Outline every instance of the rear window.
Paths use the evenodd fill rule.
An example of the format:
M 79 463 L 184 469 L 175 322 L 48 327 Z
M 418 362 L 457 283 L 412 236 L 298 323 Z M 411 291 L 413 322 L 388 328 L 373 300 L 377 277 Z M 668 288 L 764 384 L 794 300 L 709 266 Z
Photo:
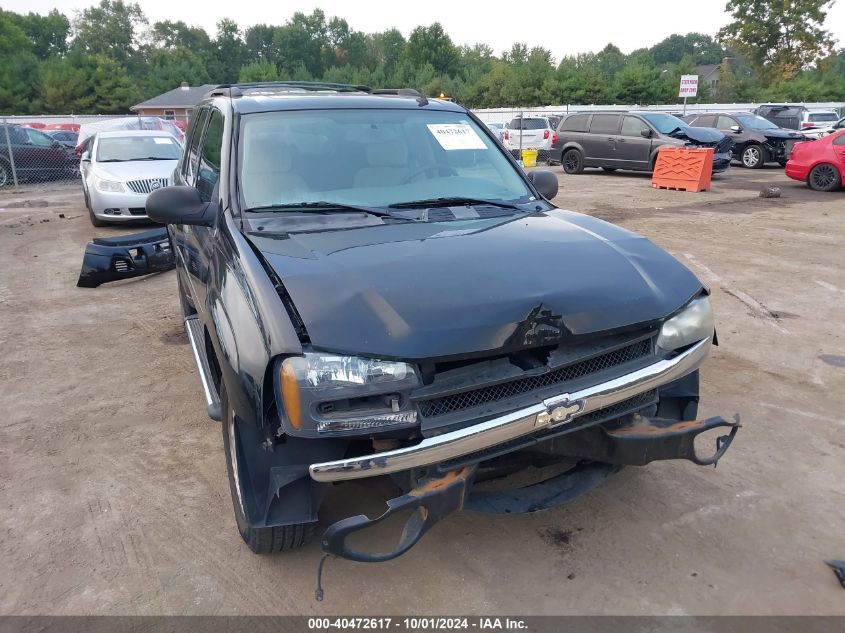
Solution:
M 619 131 L 620 119 L 620 115 L 610 114 L 594 114 L 590 126 L 590 133 L 611 134 L 617 134 Z
M 586 132 L 588 128 L 589 115 L 585 114 L 577 114 L 568 117 L 562 121 L 560 128 L 561 131 Z
M 545 129 L 550 127 L 545 119 L 537 118 L 531 118 L 521 119 L 517 118 L 512 120 L 508 127 L 512 129 L 534 130 Z
M 834 113 L 823 113 L 810 113 L 808 116 L 808 120 L 812 122 L 834 122 L 838 120 L 838 116 Z

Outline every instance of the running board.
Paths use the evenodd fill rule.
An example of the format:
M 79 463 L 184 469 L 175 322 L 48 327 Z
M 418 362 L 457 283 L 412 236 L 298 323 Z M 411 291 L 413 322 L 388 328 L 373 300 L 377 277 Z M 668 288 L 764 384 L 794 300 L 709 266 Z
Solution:
M 207 405 L 208 416 L 218 422 L 222 420 L 222 413 L 219 395 L 213 379 L 209 362 L 205 352 L 203 330 L 202 324 L 196 316 L 191 316 L 185 319 L 185 326 L 199 373 Z

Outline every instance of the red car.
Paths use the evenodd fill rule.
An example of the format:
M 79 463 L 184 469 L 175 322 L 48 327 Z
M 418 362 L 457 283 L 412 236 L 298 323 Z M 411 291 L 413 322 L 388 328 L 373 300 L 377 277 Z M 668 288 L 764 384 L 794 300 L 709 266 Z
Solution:
M 46 125 L 45 130 L 56 130 L 69 131 L 78 133 L 80 129 L 81 125 L 76 123 L 52 123 Z
M 795 145 L 785 168 L 786 175 L 794 179 L 806 182 L 810 188 L 820 191 L 832 191 L 840 188 L 845 178 L 845 129 L 814 141 L 800 142 Z

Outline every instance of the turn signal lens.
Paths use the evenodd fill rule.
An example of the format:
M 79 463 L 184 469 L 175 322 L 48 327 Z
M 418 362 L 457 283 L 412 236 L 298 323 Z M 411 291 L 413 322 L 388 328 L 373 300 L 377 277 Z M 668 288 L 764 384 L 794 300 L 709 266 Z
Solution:
M 301 427 L 301 404 L 300 393 L 295 370 L 290 364 L 282 364 L 281 371 L 281 389 L 283 398 L 284 408 L 289 422 L 292 427 L 298 431 Z

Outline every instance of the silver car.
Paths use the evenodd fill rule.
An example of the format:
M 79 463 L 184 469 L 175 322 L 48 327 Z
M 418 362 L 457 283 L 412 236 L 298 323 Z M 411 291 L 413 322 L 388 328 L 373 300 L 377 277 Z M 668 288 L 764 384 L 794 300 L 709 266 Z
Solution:
M 83 188 L 91 222 L 95 226 L 103 226 L 116 222 L 146 220 L 146 198 L 152 191 L 171 184 L 171 175 L 177 164 L 182 150 L 180 143 L 169 133 L 157 131 L 126 131 L 98 132 L 82 154 L 80 170 L 82 174 Z

